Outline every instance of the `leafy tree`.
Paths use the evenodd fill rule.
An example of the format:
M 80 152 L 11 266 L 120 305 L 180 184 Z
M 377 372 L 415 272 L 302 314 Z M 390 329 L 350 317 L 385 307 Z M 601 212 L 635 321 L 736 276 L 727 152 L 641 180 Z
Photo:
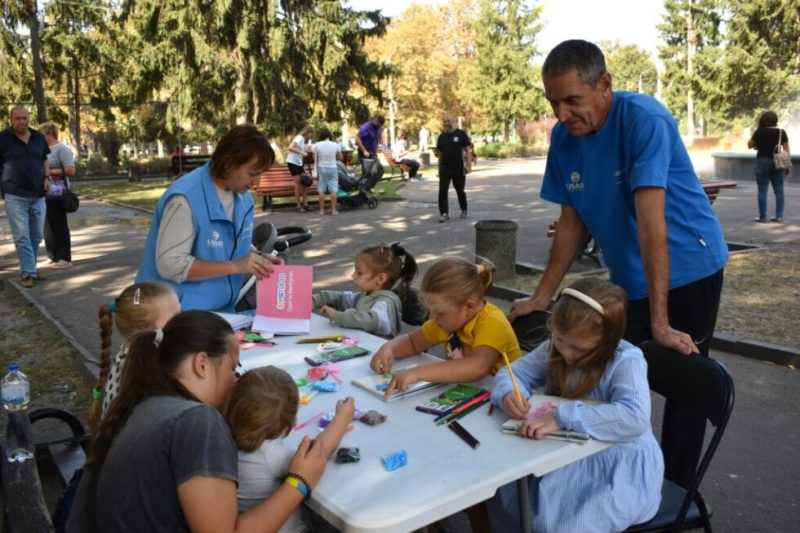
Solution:
M 621 90 L 651 94 L 655 94 L 657 89 L 657 74 L 656 66 L 647 52 L 636 45 L 620 45 L 618 41 L 601 41 L 599 44 L 605 55 L 607 69 L 612 74 L 614 90 Z
M 769 108 L 790 113 L 800 113 L 800 6 L 796 0 L 730 0 L 731 16 L 727 24 L 727 43 L 724 64 L 725 76 L 723 86 L 724 99 L 728 115 L 732 117 L 747 115 L 750 120 L 758 111 Z
M 458 96 L 459 80 L 459 63 L 464 56 L 470 53 L 471 39 L 471 28 L 467 22 L 472 9 L 472 2 L 462 0 L 445 7 L 426 6 L 413 4 L 403 12 L 402 16 L 392 20 L 384 37 L 370 40 L 371 57 L 377 62 L 392 67 L 392 73 L 385 87 L 385 92 L 388 96 L 390 82 L 397 109 L 398 129 L 415 134 L 423 126 L 434 132 L 440 127 L 440 118 L 443 113 L 466 115 L 467 107 Z
M 542 6 L 531 7 L 519 0 L 479 0 L 479 13 L 473 24 L 475 43 L 475 57 L 469 60 L 461 94 L 479 113 L 479 120 L 473 126 L 474 130 L 493 133 L 502 130 L 504 141 L 508 142 L 514 120 L 536 118 L 544 114 L 545 106 L 538 68 L 531 63 L 538 52 L 534 40 L 541 28 L 539 21 Z
M 723 9 L 723 0 L 665 0 L 664 6 L 666 13 L 664 20 L 658 27 L 664 44 L 659 49 L 659 55 L 665 66 L 664 79 L 664 97 L 666 105 L 674 115 L 685 120 L 689 145 L 693 139 L 695 132 L 695 112 L 714 122 L 718 122 L 723 118 L 718 106 L 721 95 L 719 62 L 723 36 L 721 32 Z

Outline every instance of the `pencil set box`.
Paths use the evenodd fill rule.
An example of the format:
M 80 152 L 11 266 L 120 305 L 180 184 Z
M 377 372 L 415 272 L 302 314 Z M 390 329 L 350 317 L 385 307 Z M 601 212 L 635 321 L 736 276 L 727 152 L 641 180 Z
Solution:
M 416 406 L 416 410 L 422 412 L 439 416 L 447 414 L 479 395 L 487 391 L 484 388 L 465 384 L 457 384 L 446 391 L 430 399 L 424 403 Z

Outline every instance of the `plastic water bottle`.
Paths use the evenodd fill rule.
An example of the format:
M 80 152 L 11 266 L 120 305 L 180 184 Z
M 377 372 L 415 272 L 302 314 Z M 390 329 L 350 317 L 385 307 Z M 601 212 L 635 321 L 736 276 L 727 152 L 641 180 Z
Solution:
M 5 429 L 5 445 L 6 455 L 9 462 L 23 462 L 34 457 L 32 449 L 32 440 L 29 429 L 26 433 L 26 424 L 20 423 L 20 418 L 28 416 L 25 412 L 30 402 L 30 386 L 27 377 L 20 371 L 18 364 L 14 363 L 9 366 L 9 372 L 0 383 L 0 388 L 2 392 L 2 401 L 7 413 Z
M 30 387 L 28 379 L 20 370 L 17 363 L 12 363 L 9 367 L 9 373 L 3 378 L 1 383 L 2 395 L 2 401 L 5 407 L 8 412 L 26 410 L 30 401 Z

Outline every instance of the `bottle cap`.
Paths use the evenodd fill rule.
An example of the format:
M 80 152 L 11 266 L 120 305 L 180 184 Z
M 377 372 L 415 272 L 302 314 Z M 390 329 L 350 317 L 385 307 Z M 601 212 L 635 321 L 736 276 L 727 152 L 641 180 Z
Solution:
M 9 368 L 9 371 L 17 371 L 19 370 L 19 366 L 18 363 L 11 363 L 8 368 Z

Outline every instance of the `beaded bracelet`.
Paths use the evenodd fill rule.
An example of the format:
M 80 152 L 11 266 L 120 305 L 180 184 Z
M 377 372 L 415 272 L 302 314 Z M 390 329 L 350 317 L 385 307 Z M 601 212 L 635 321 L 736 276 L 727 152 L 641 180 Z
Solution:
M 284 483 L 285 483 L 295 488 L 303 494 L 303 501 L 307 501 L 311 496 L 312 489 L 309 483 L 301 476 L 297 474 L 289 472 L 284 478 Z

